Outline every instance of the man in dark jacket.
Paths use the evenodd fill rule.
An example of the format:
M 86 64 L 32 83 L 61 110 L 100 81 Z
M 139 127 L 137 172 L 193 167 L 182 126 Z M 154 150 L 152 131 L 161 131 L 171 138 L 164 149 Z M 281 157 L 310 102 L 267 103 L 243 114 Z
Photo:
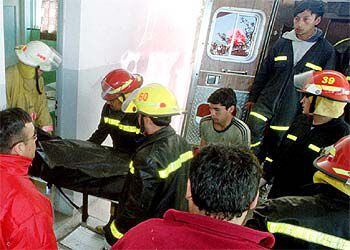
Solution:
M 337 142 L 334 146 L 328 147 L 324 150 L 323 155 L 315 160 L 313 164 L 318 169 L 313 178 L 314 183 L 303 190 L 302 196 L 288 196 L 270 200 L 256 208 L 253 220 L 248 221 L 249 226 L 263 230 L 267 230 L 275 235 L 276 241 L 275 247 L 278 249 L 350 249 L 350 220 L 349 213 L 350 191 L 350 163 L 349 159 L 350 147 L 350 136 L 348 135 Z
M 293 82 L 293 75 L 310 70 L 334 69 L 335 63 L 335 51 L 329 42 L 323 38 L 323 34 L 321 30 L 316 27 L 320 22 L 324 12 L 322 1 L 306 0 L 299 3 L 294 10 L 294 30 L 285 33 L 274 45 L 261 65 L 261 67 L 255 78 L 246 107 L 251 111 L 247 123 L 251 131 L 252 139 L 251 148 L 262 162 L 265 157 L 264 149 L 268 148 L 271 152 L 277 147 L 296 115 L 300 110 L 299 102 L 302 96 L 294 89 Z M 268 123 L 269 125 L 268 131 L 264 131 Z M 268 135 L 264 140 L 264 132 Z
M 137 116 L 134 114 L 126 114 L 121 111 L 121 105 L 131 92 L 138 88 L 142 85 L 142 77 L 137 74 L 133 74 L 123 69 L 115 69 L 107 74 L 103 79 L 101 83 L 102 91 L 102 97 L 106 102 L 102 110 L 100 122 L 97 129 L 88 140 L 97 144 L 102 144 L 109 134 L 113 142 L 113 147 L 116 151 L 129 153 L 132 154 L 135 152 L 137 145 L 137 139 L 143 137 L 137 124 Z
M 349 125 L 344 121 L 342 117 L 346 103 L 350 101 L 349 95 L 350 88 L 345 76 L 338 72 L 329 70 L 318 72 L 303 73 L 297 76 L 295 82 L 298 89 L 305 95 L 302 100 L 303 114 L 296 118 L 287 132 L 278 149 L 268 155 L 264 164 L 264 178 L 269 182 L 274 181 L 268 198 L 272 198 L 289 195 L 298 195 L 303 186 L 312 183 L 312 177 L 315 171 L 312 165 L 313 160 L 317 157 L 321 149 L 326 146 L 333 144 L 342 137 L 349 134 L 350 130 Z M 299 83 L 304 83 L 304 85 L 299 85 Z
M 129 166 L 130 170 L 126 179 L 122 197 L 113 221 L 109 225 L 109 230 L 106 230 L 105 236 L 109 244 L 113 244 L 127 232 L 130 228 L 147 219 L 155 217 L 161 217 L 166 210 L 173 208 L 184 211 L 187 210 L 187 203 L 185 199 L 186 185 L 188 174 L 189 161 L 193 156 L 192 152 L 190 147 L 184 139 L 176 134 L 174 130 L 170 125 L 171 120 L 171 116 L 176 115 L 181 113 L 174 95 L 166 88 L 158 84 L 150 84 L 140 89 L 134 97 L 132 95 L 122 106 L 123 111 L 128 112 L 137 112 L 141 132 L 145 135 L 143 141 L 136 151 Z

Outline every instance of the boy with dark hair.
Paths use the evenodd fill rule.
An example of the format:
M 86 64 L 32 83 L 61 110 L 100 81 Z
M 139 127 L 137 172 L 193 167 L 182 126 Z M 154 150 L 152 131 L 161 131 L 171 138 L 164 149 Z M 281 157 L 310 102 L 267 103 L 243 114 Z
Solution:
M 56 241 L 53 229 L 53 219 L 50 201 L 38 191 L 28 177 L 28 169 L 35 155 L 35 151 L 36 147 L 35 142 L 37 138 L 34 126 L 31 118 L 28 113 L 19 108 L 6 109 L 0 112 L 0 211 L 0 249 L 57 249 Z
M 215 143 L 213 144 L 222 143 L 228 145 L 242 145 L 248 147 L 250 146 L 250 131 L 248 127 L 244 122 L 239 119 L 235 117 L 237 100 L 235 92 L 230 88 L 219 88 L 209 96 L 208 100 L 210 111 L 210 115 L 202 118 L 200 125 L 200 133 L 201 141 L 200 146 L 202 147 L 210 143 Z
M 115 245 L 112 249 L 262 249 L 271 248 L 275 241 L 271 234 L 250 229 L 243 226 L 244 221 L 248 211 L 256 206 L 259 193 L 258 191 L 259 179 L 261 175 L 261 168 L 255 156 L 245 148 L 240 148 L 224 145 L 209 145 L 201 150 L 199 154 L 194 157 L 191 163 L 186 198 L 189 204 L 189 212 L 183 212 L 175 210 L 169 210 L 164 214 L 163 219 L 151 219 L 133 228 Z
M 258 157 L 261 162 L 265 160 L 266 153 L 274 151 L 279 145 L 282 139 L 296 115 L 300 112 L 301 108 L 299 102 L 303 96 L 294 89 L 293 82 L 293 76 L 297 74 L 311 70 L 319 71 L 325 69 L 334 69 L 335 65 L 335 51 L 331 44 L 324 37 L 324 33 L 316 26 L 321 22 L 321 18 L 323 14 L 323 5 L 322 1 L 310 0 L 305 0 L 298 3 L 295 8 L 293 22 L 295 27 L 292 31 L 284 33 L 280 39 L 275 43 L 265 59 L 262 63 L 253 83 L 246 106 L 248 110 L 251 110 L 247 123 L 252 133 L 252 141 L 251 148 Z M 264 131 L 268 124 L 268 131 Z M 263 137 L 267 134 L 266 138 Z

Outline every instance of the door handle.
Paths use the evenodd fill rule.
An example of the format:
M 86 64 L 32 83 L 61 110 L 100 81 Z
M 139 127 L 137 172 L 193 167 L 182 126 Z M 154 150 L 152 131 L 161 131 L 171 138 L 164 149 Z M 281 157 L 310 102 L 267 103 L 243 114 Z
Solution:
M 237 71 L 226 69 L 224 69 L 220 70 L 224 73 L 236 74 L 243 75 L 247 75 L 247 71 Z

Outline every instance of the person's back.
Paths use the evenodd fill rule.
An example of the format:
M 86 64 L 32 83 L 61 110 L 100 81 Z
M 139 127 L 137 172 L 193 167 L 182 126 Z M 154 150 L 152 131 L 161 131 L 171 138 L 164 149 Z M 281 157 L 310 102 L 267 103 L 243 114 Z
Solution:
M 270 234 L 247 228 L 242 229 L 242 226 L 236 225 L 223 221 L 219 221 L 208 216 L 195 214 L 174 210 L 168 210 L 164 215 L 164 219 L 151 219 L 146 221 L 131 229 L 129 233 L 124 236 L 112 249 L 138 249 L 142 248 L 153 249 L 264 249 L 271 248 L 273 240 Z
M 1 138 L 0 149 L 1 149 L 0 158 L 0 249 L 57 249 L 56 241 L 53 229 L 53 225 L 52 208 L 49 200 L 37 190 L 28 177 L 28 169 L 31 163 L 35 153 L 35 146 L 36 134 L 30 116 L 21 109 L 16 108 L 5 110 L 0 112 L 0 122 Z

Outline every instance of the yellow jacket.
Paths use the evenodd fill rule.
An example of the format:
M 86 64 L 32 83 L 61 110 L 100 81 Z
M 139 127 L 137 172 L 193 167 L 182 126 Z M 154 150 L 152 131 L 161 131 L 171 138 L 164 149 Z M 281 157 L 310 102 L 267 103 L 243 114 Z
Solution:
M 42 76 L 39 77 L 39 87 L 42 94 L 40 95 L 36 89 L 35 72 L 35 68 L 25 65 L 21 63 L 17 63 L 19 64 L 9 67 L 6 71 L 6 86 L 7 104 L 7 108 L 17 107 L 21 108 L 27 112 L 31 115 L 34 121 L 35 125 L 40 127 L 46 131 L 50 133 L 53 129 L 53 125 L 51 117 L 49 113 L 47 100 L 46 95 L 44 89 L 44 81 Z

